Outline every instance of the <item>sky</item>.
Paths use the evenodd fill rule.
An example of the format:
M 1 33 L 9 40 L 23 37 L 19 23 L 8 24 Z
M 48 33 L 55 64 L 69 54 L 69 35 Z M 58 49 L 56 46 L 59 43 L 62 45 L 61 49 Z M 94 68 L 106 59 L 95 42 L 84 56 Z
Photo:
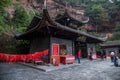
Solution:
M 114 3 L 112 0 L 109 0 L 109 2 Z

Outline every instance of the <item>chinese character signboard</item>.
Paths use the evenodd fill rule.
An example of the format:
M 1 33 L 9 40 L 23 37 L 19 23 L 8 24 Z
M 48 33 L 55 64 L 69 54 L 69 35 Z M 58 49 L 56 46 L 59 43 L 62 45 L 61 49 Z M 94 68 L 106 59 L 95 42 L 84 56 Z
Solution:
M 86 41 L 87 37 L 83 36 L 79 36 L 77 39 L 77 41 L 87 42 Z

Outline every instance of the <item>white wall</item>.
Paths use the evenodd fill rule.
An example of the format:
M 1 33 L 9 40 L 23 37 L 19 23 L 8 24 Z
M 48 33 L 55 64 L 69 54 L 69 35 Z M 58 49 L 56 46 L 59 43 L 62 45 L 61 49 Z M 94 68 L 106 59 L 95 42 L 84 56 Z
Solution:
M 73 48 L 73 44 L 71 40 L 61 39 L 62 38 L 51 37 L 51 49 L 52 47 L 52 43 L 63 44 L 65 44 L 67 49 L 67 53 L 72 54 L 72 48 L 73 50 L 72 46 Z
M 110 51 L 113 51 L 118 54 L 119 52 L 119 51 L 117 47 L 115 48 L 106 48 L 105 50 L 107 55 L 108 54 L 109 54 Z
M 95 44 L 87 44 L 87 51 L 89 55 L 90 52 L 90 48 L 93 48 L 93 53 L 97 53 L 96 52 Z

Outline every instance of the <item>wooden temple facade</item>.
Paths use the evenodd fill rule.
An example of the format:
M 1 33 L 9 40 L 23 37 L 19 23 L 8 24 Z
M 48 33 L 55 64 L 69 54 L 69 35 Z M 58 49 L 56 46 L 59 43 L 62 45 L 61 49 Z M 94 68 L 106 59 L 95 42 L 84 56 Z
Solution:
M 33 52 L 41 51 L 47 49 L 49 49 L 49 59 L 51 55 L 66 55 L 68 54 L 75 55 L 79 49 L 81 49 L 83 58 L 87 58 L 87 56 L 89 52 L 89 48 L 92 48 L 94 54 L 95 52 L 96 54 L 95 45 L 96 43 L 100 43 L 104 41 L 103 40 L 99 38 L 86 33 L 76 29 L 83 25 L 86 21 L 84 21 L 82 22 L 75 19 L 69 15 L 70 14 L 66 12 L 68 11 L 66 10 L 63 15 L 59 15 L 54 19 L 51 18 L 47 10 L 48 9 L 43 9 L 43 11 L 42 15 L 34 16 L 34 17 L 29 26 L 26 30 L 26 31 L 18 35 L 16 35 L 14 36 L 18 39 L 26 39 L 30 41 L 31 43 L 30 49 L 30 53 L 35 53 Z

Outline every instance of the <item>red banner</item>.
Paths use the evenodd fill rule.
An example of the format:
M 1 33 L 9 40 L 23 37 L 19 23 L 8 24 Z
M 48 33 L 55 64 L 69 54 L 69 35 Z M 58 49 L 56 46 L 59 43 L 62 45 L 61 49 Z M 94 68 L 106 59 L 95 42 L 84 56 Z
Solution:
M 34 61 L 40 59 L 41 59 L 42 56 L 44 56 L 48 55 L 49 51 L 48 49 L 38 52 L 36 52 L 32 54 L 23 54 L 25 55 L 19 54 L 10 54 L 0 53 L 0 61 L 3 61 L 11 63 L 12 62 L 16 62 L 21 61 L 25 62 L 33 60 L 31 61 Z

